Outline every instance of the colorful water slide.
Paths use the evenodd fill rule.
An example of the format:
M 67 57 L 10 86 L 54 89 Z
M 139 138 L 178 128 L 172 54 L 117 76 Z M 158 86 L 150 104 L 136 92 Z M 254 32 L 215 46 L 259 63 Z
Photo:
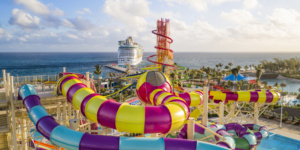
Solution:
M 210 91 L 209 94 L 209 98 L 211 99 L 216 103 L 220 103 L 218 102 L 224 101 L 225 104 L 229 103 L 227 102 L 240 101 L 258 103 L 275 103 L 282 98 L 280 92 L 275 91 L 271 90 L 253 90 L 251 91 L 244 91 L 230 92 L 214 91 Z M 195 109 L 190 113 L 190 117 L 197 118 L 201 115 L 201 113 L 199 109 Z M 209 107 L 216 107 L 213 105 Z
M 226 148 L 208 143 L 197 141 L 179 139 L 163 138 L 147 138 L 121 137 L 97 135 L 88 134 L 72 130 L 63 125 L 59 125 L 52 116 L 49 115 L 44 107 L 40 104 L 40 99 L 32 85 L 26 84 L 20 87 L 19 92 L 19 96 L 23 99 L 23 103 L 31 120 L 36 126 L 37 131 L 39 132 L 53 144 L 70 150 L 123 150 L 148 150 L 152 149 L 163 150 L 181 150 L 185 149 L 194 150 L 224 150 Z M 78 105 L 77 104 L 78 98 L 84 98 L 87 102 L 83 102 L 90 110 L 82 112 L 88 116 L 92 116 L 97 114 L 101 114 L 98 119 L 103 120 L 116 116 L 112 110 L 116 109 L 115 105 L 118 105 L 120 110 L 118 117 L 126 117 L 120 119 L 133 119 L 126 115 L 131 111 L 135 113 L 142 113 L 135 110 L 134 106 L 130 107 L 125 104 L 119 105 L 115 102 L 111 100 L 103 101 L 105 97 L 92 93 L 92 90 L 85 87 L 85 85 L 81 83 L 75 75 L 67 75 L 61 80 L 59 85 L 63 84 L 62 91 L 63 89 L 63 94 L 67 94 L 67 99 L 72 98 L 71 100 L 75 102 L 74 107 L 78 109 Z M 160 108 L 156 106 L 151 106 L 147 108 L 144 107 L 149 116 L 155 116 L 155 114 L 160 114 L 167 111 L 167 109 L 173 107 L 170 103 L 168 107 L 164 105 Z M 150 130 L 158 126 L 154 124 L 151 125 L 151 120 L 147 120 L 150 125 L 146 127 L 151 127 Z M 100 108 L 96 107 L 102 104 L 99 103 L 106 103 L 106 106 Z M 126 127 L 131 120 L 128 120 L 122 124 Z M 70 86 L 71 86 L 67 93 L 65 92 L 66 86 Z M 157 118 L 150 118 L 157 120 L 161 120 L 159 117 Z M 95 108 L 99 109 L 95 114 Z M 90 91 L 92 94 L 87 95 Z M 103 111 L 106 113 L 102 115 Z M 118 126 L 117 121 L 115 125 Z M 97 95 L 95 97 L 91 95 Z M 160 111 L 160 113 L 155 111 Z M 154 115 L 150 113 L 155 113 Z M 79 87 L 83 86 L 83 88 Z M 84 91 L 86 92 L 79 92 Z
M 209 94 L 209 98 L 213 100 L 216 103 L 220 103 L 218 102 L 224 101 L 225 104 L 229 102 L 238 101 L 248 102 L 259 103 L 275 103 L 282 98 L 280 92 L 271 90 L 253 90 L 251 91 L 244 91 L 230 92 L 214 91 L 210 91 Z
M 227 148 L 238 150 L 247 150 L 252 149 L 255 145 L 259 144 L 260 140 L 265 138 L 268 136 L 268 132 L 266 128 L 266 127 L 255 124 L 247 124 L 241 125 L 237 123 L 228 123 L 230 124 L 221 125 L 215 124 L 217 125 L 209 125 L 208 128 L 209 129 L 214 131 L 225 138 L 224 145 L 226 144 L 230 147 Z M 205 139 L 205 141 L 209 141 L 213 140 L 217 141 L 221 140 L 216 136 L 212 136 L 212 134 L 200 126 L 196 124 L 195 125 L 195 132 L 194 139 L 196 140 Z M 186 124 L 177 136 L 179 138 L 186 139 L 187 137 L 187 126 Z
M 101 96 L 85 86 L 75 75 L 68 75 L 61 78 L 61 79 L 58 83 L 58 88 L 62 91 L 62 95 L 66 96 L 68 101 L 73 103 L 74 107 L 82 112 L 82 114 L 92 121 L 100 123 L 101 125 L 116 129 L 121 132 L 140 133 L 167 133 L 176 130 L 183 126 L 189 115 L 189 108 L 186 104 L 194 106 L 195 105 L 199 105 L 201 101 L 200 93 L 194 92 L 182 94 L 182 98 L 179 97 L 170 93 L 160 92 L 154 95 L 158 96 L 151 100 L 160 106 L 133 106 L 126 103 L 118 103 L 113 100 L 109 100 L 105 97 Z M 145 75 L 149 74 L 149 71 L 140 78 L 141 79 Z M 161 96 L 158 95 L 162 93 L 166 93 Z M 136 83 L 138 87 L 140 82 Z M 167 94 L 169 99 L 166 99 Z

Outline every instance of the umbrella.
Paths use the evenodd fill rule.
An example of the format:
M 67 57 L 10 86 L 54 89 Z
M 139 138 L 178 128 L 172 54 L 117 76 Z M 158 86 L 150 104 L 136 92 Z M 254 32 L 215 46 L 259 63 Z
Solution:
M 236 77 L 232 74 L 229 75 L 223 78 L 223 80 L 227 80 L 236 81 Z M 244 80 L 244 81 L 248 80 L 248 78 L 240 74 L 238 74 L 237 77 L 237 81 L 239 81 Z

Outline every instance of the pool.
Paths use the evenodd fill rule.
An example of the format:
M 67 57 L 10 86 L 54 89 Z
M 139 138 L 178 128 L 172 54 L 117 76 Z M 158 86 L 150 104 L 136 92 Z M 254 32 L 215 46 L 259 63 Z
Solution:
M 280 135 L 272 133 L 268 133 L 270 134 L 269 137 L 266 138 L 262 140 L 260 144 L 258 145 L 257 150 L 300 150 L 300 141 L 293 139 Z

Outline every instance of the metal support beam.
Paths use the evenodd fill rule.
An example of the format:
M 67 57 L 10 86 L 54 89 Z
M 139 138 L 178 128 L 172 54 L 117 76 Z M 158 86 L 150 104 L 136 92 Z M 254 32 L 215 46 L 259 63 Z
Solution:
M 222 125 L 224 124 L 224 102 L 223 101 L 219 103 L 219 116 L 218 114 L 219 118 L 219 124 Z
M 192 140 L 194 140 L 194 136 L 195 126 L 195 119 L 191 117 L 187 120 L 187 139 Z
M 203 109 L 202 124 L 206 126 L 207 126 L 208 120 L 208 92 L 209 90 L 207 86 L 205 86 L 203 92 L 203 97 L 204 101 L 203 102 Z

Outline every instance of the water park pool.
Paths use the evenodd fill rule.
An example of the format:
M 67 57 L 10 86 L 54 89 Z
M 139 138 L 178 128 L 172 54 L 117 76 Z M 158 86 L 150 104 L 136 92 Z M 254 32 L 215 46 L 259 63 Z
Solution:
M 275 134 L 270 132 L 270 136 L 262 140 L 260 144 L 258 145 L 257 150 L 291 150 L 300 150 L 300 141 L 290 138 L 281 135 Z

